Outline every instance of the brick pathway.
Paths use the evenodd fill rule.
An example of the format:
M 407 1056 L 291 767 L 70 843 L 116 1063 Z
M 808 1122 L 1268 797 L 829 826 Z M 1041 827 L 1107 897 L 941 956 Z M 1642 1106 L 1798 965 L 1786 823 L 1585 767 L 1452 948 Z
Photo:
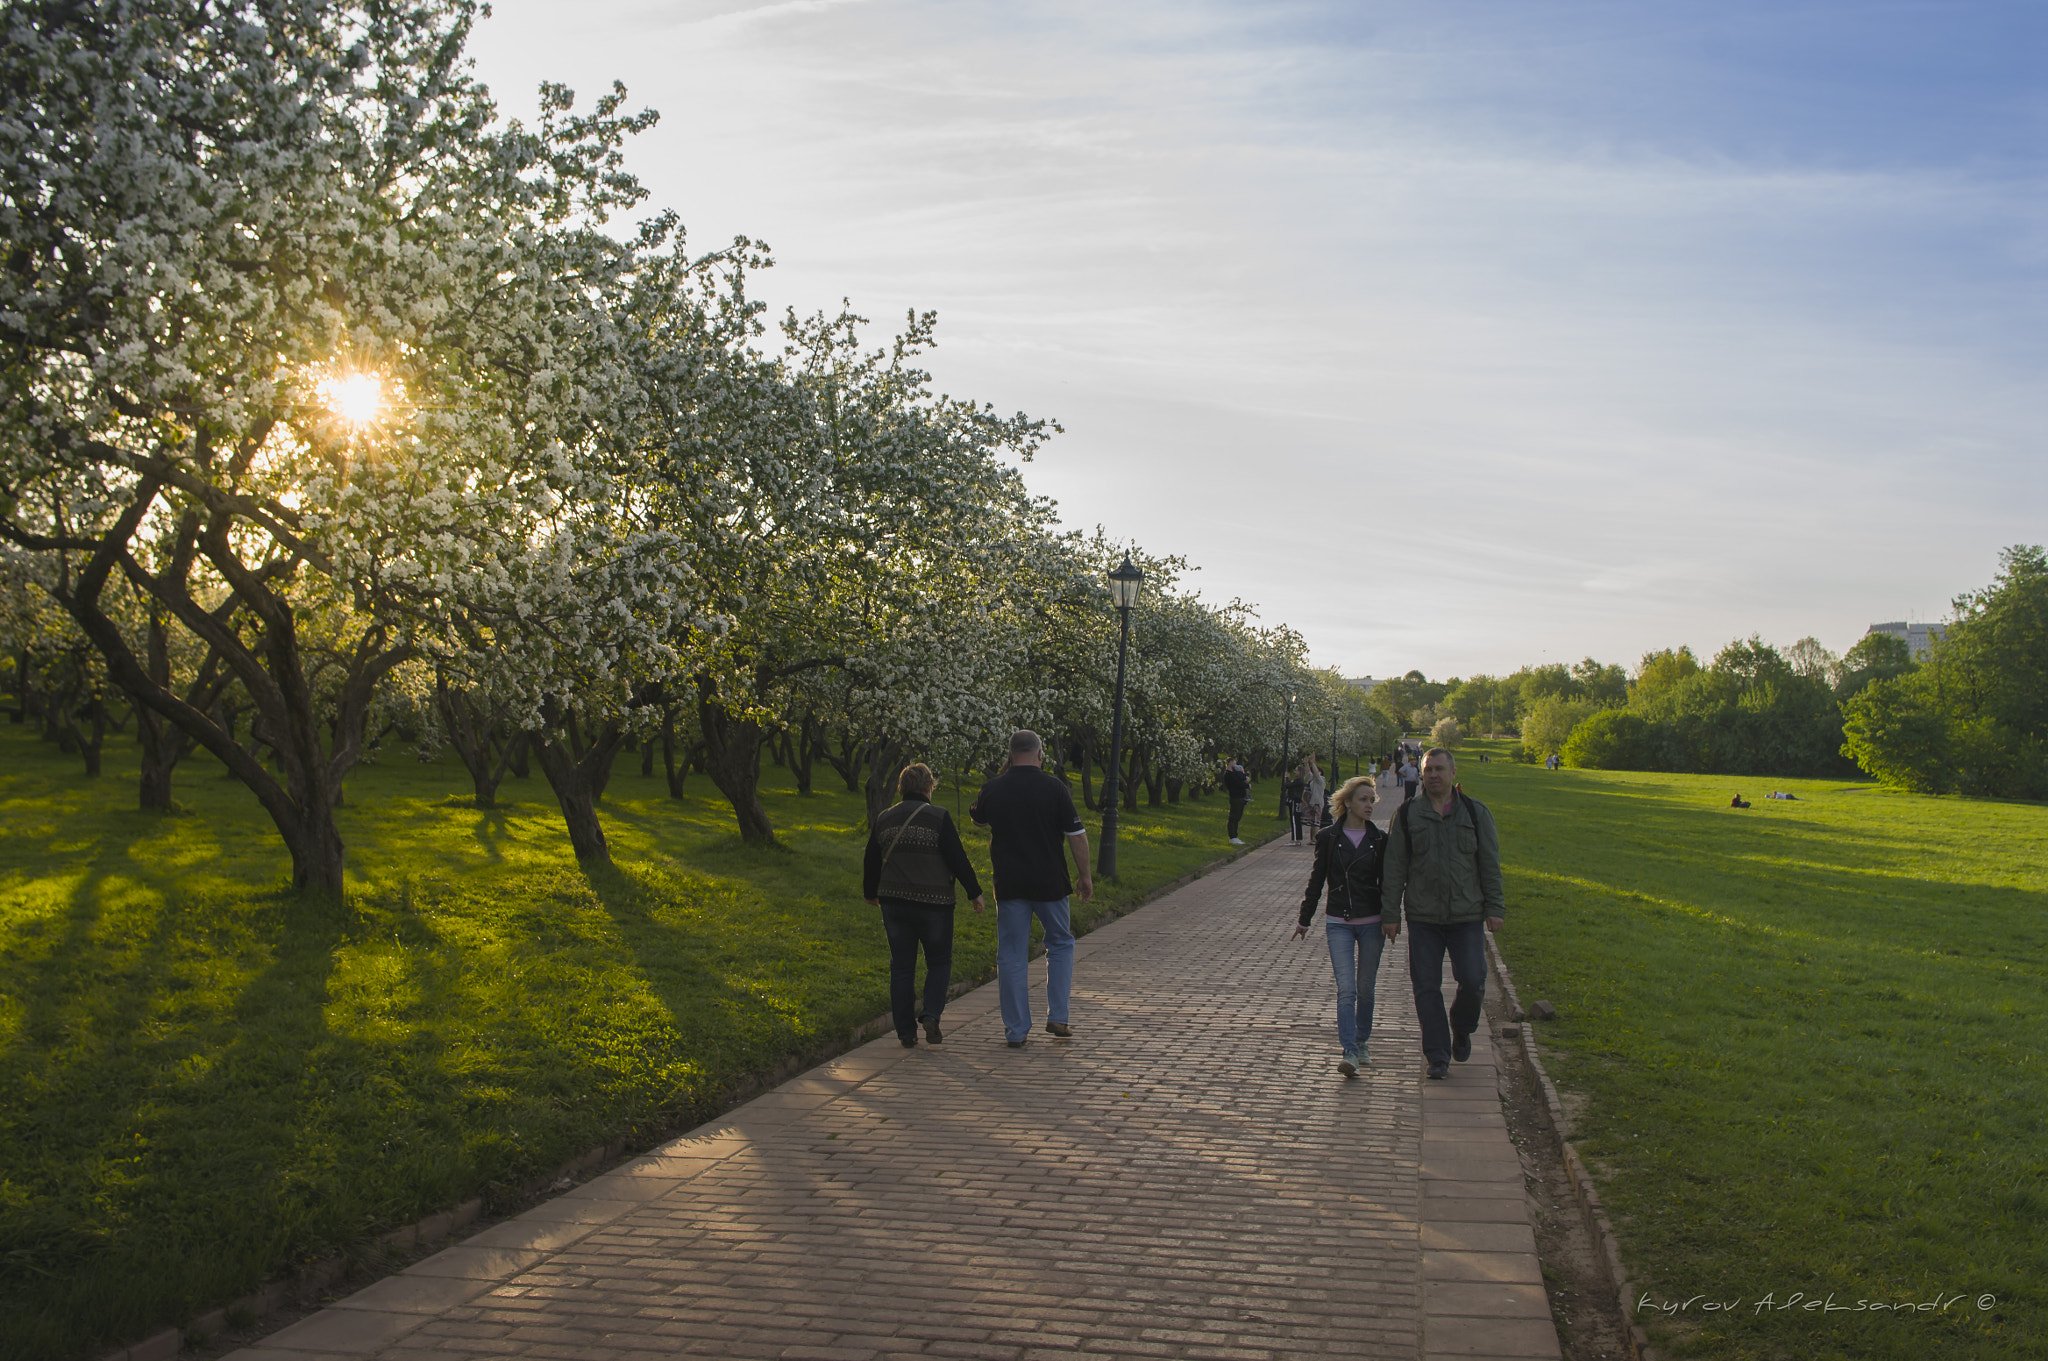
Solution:
M 991 984 L 948 1008 L 945 1045 L 904 1051 L 891 1035 L 802 1076 L 710 1125 L 234 1354 L 241 1361 L 503 1355 L 618 1360 L 684 1355 L 838 1359 L 898 1357 L 1040 1358 L 1557 1357 L 1516 1160 L 1496 1100 L 1488 1035 L 1447 1083 L 1424 1083 L 1402 950 L 1383 963 L 1370 1069 L 1354 1082 L 1337 1076 L 1330 967 L 1318 937 L 1287 939 L 1308 864 L 1305 850 L 1281 842 L 1080 940 L 1071 1041 L 1038 1033 L 1022 1051 L 1004 1047 Z

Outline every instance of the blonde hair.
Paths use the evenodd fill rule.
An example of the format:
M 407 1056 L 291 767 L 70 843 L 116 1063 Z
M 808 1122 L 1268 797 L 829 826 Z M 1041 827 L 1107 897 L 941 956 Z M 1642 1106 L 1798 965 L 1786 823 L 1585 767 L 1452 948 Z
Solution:
M 936 777 L 929 767 L 922 763 L 914 763 L 903 768 L 899 775 L 898 786 L 899 798 L 913 794 L 927 798 L 936 785 Z
M 1348 779 L 1338 790 L 1332 800 L 1332 812 L 1339 820 L 1348 822 L 1351 810 L 1351 798 L 1354 791 L 1362 787 L 1376 800 L 1377 796 L 1374 777 L 1370 775 L 1359 775 Z

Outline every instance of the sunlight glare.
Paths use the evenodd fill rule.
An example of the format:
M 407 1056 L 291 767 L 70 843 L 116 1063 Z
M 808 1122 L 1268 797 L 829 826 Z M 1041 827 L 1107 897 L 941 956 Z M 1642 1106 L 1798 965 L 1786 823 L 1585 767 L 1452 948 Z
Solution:
M 322 379 L 318 386 L 320 397 L 329 410 L 351 425 L 360 426 L 374 421 L 383 409 L 382 385 L 375 375 L 363 373 L 333 375 Z

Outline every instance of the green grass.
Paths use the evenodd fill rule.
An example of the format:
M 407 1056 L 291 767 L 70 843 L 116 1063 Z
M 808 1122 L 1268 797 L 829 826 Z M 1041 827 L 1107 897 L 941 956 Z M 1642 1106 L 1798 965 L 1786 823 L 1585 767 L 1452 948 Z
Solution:
M 1496 810 L 1507 868 L 1510 919 L 1500 941 L 1524 1002 L 1552 1000 L 1560 1015 L 1539 1028 L 1548 1067 L 1577 1110 L 1576 1135 L 1616 1223 L 1630 1273 L 1658 1304 L 1693 1303 L 1671 1315 L 1637 1314 L 1665 1355 L 1725 1358 L 1992 1358 L 2048 1355 L 2048 1158 L 2043 1051 L 2048 1038 L 2048 806 L 1903 796 L 1834 782 L 1545 770 L 1464 760 L 1465 787 Z M 1857 1306 L 1957 1298 L 1944 1309 L 1881 1312 Z M 1737 788 L 1755 803 L 1747 812 L 1725 807 Z M 1773 787 L 1798 794 L 1796 803 L 1761 799 Z
M 887 1008 L 887 947 L 874 912 L 859 900 L 860 799 L 841 790 L 802 797 L 771 766 L 764 799 L 787 850 L 743 846 L 704 776 L 677 802 L 632 765 L 616 774 L 602 811 L 618 870 L 588 877 L 576 867 L 544 781 L 507 781 L 508 808 L 474 810 L 459 767 L 390 759 L 352 777 L 341 828 L 349 849 L 350 893 L 337 905 L 286 892 L 288 859 L 250 795 L 202 757 L 178 772 L 179 817 L 138 813 L 127 749 L 110 746 L 107 774 L 96 781 L 20 727 L 0 727 L 0 1356 L 84 1356 L 228 1301 L 293 1264 L 360 1248 L 378 1233 L 480 1194 L 502 1197 L 590 1146 L 623 1136 L 643 1140 L 716 1114 L 736 1085 L 793 1057 L 821 1054 Z M 1122 879 L 1076 915 L 1084 925 L 1224 852 L 1224 800 L 1126 814 L 1119 842 Z M 993 921 L 961 908 L 954 976 L 975 979 L 993 969 Z M 968 827 L 965 837 L 986 878 L 986 837 Z M 1279 824 L 1248 817 L 1251 838 Z

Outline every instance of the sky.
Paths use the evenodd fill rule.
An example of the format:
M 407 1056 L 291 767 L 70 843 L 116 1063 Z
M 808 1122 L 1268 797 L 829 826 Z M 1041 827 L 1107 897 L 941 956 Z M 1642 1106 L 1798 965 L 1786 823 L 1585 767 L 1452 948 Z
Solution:
M 965 0 L 497 0 L 471 51 L 506 113 L 528 117 L 544 78 L 594 99 L 616 79 L 663 118 L 629 153 L 655 207 L 675 209 L 704 250 L 744 232 L 775 250 L 756 295 L 807 313 L 849 302 L 885 337 L 911 308 L 939 313 L 938 387 L 1064 427 L 1024 472 L 1065 521 L 1190 558 L 1205 599 L 1243 599 L 1306 635 L 1314 662 L 1355 675 L 1492 673 L 1588 656 L 1632 665 L 1645 651 L 1684 643 L 1707 655 L 1737 636 L 1846 648 L 1880 619 L 1941 620 L 1955 595 L 1990 583 L 2001 547 L 2048 538 L 2048 9 L 2035 0 L 1815 3 L 1802 0 L 1051 3 Z

